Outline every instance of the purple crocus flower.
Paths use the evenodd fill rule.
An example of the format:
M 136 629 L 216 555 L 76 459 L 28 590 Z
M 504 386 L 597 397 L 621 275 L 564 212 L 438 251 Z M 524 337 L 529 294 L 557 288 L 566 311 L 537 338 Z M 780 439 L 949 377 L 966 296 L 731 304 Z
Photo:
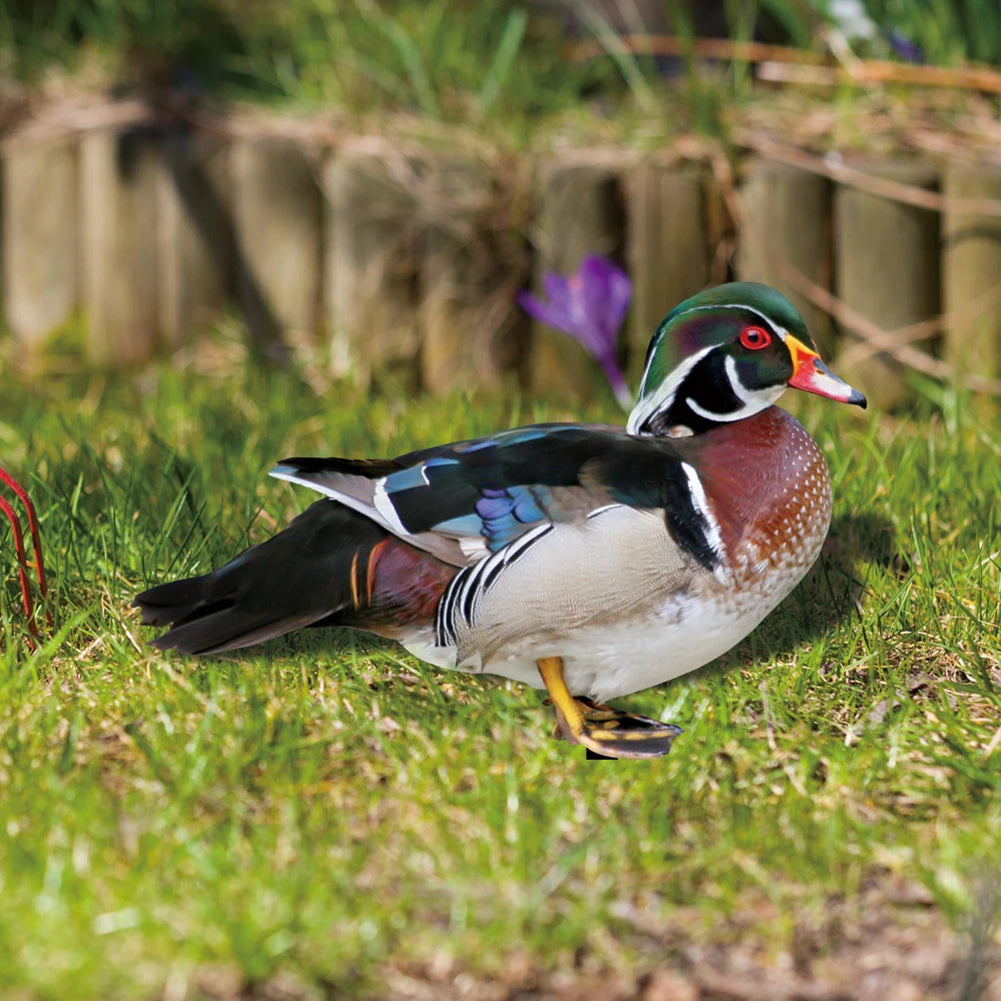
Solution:
M 572 336 L 599 362 L 621 406 L 627 411 L 633 406 L 633 398 L 616 357 L 617 338 L 631 299 L 631 282 L 627 275 L 608 259 L 595 255 L 588 255 L 583 259 L 577 272 L 569 277 L 552 272 L 545 273 L 542 284 L 548 303 L 525 291 L 517 295 L 518 304 L 532 317 Z
M 926 61 L 921 47 L 896 30 L 885 31 L 885 36 L 894 53 L 904 61 L 913 63 L 922 64 Z

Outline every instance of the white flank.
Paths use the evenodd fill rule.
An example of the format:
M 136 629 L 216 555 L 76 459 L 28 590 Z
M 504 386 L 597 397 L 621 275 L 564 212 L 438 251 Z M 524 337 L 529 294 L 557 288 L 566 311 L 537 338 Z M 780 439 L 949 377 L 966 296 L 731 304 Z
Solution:
M 589 520 L 609 511 L 614 510 L 622 506 L 620 503 L 611 503 L 606 505 L 595 508 L 586 515 L 586 519 Z

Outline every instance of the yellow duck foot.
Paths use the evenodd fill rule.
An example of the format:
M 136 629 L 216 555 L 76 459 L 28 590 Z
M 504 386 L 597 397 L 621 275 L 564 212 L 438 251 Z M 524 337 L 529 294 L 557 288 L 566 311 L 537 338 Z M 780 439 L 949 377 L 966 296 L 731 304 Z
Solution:
M 572 696 L 564 680 L 562 659 L 558 657 L 538 659 L 537 664 L 555 709 L 560 730 L 565 739 L 588 748 L 589 755 L 610 758 L 650 758 L 664 756 L 670 751 L 673 741 L 683 731 L 675 725 L 662 723 L 647 717 L 618 710 L 589 699 L 577 699 Z

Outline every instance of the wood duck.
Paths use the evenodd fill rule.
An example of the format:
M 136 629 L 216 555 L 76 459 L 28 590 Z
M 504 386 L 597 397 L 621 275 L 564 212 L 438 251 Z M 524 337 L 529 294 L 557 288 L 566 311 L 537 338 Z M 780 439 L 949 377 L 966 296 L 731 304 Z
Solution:
M 679 728 L 609 707 L 605 701 L 666 682 L 723 654 L 749 633 L 802 578 L 819 554 L 831 517 L 830 477 L 821 451 L 801 425 L 774 403 L 788 386 L 864 408 L 866 399 L 825 366 L 793 304 L 769 286 L 740 282 L 715 287 L 683 301 L 662 321 L 649 346 L 639 397 L 625 427 L 567 423 L 538 424 L 417 451 L 393 459 L 289 458 L 270 474 L 324 494 L 277 535 L 206 575 L 155 586 L 135 598 L 145 624 L 172 626 L 153 645 L 195 655 L 241 648 L 302 627 L 348 625 L 398 640 L 416 656 L 439 667 L 497 675 L 548 690 L 563 736 L 603 757 L 654 757 L 667 753 Z

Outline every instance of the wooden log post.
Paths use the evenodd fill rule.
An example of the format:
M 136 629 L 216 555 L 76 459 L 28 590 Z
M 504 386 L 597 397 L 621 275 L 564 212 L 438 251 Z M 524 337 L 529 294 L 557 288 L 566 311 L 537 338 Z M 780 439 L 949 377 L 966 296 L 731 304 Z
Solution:
M 632 387 L 637 386 L 641 377 L 647 349 L 653 334 L 666 315 L 680 302 L 704 288 L 709 282 L 709 248 L 706 228 L 704 178 L 702 171 L 694 167 L 681 167 L 648 161 L 632 169 L 626 177 L 627 246 L 626 253 L 633 290 L 627 347 L 628 370 Z
M 831 238 L 832 188 L 828 179 L 811 172 L 761 159 L 755 159 L 750 164 L 739 192 L 739 203 L 742 216 L 736 268 L 739 280 L 763 282 L 784 293 L 798 309 L 822 354 L 829 358 L 835 350 L 833 325 L 828 315 L 817 307 L 790 283 L 787 268 L 793 268 L 815 284 L 829 290 L 832 282 L 832 255 Z
M 80 145 L 80 174 L 82 297 L 88 331 L 87 352 L 91 361 L 100 365 L 128 365 L 148 360 L 157 343 L 158 311 L 157 305 L 156 194 L 160 152 L 157 136 L 150 129 L 98 130 L 82 137 Z
M 942 274 L 944 309 L 950 321 L 944 335 L 945 357 L 959 372 L 1001 376 L 1001 217 L 954 208 L 949 204 L 951 199 L 986 199 L 1001 200 L 1001 167 L 988 165 L 972 166 L 953 164 L 946 168 L 942 182 L 947 202 L 943 222 Z
M 320 329 L 321 220 L 322 200 L 317 173 L 303 148 L 288 139 L 235 139 L 231 162 L 234 205 L 236 291 L 255 349 L 268 357 L 284 355 L 283 331 L 289 330 L 314 334 Z
M 516 310 L 513 287 L 503 278 L 486 221 L 495 191 L 486 166 L 455 156 L 427 160 L 421 198 L 422 234 L 419 278 L 421 330 L 421 368 L 424 387 L 435 393 L 502 386 L 506 374 L 515 373 L 523 350 L 525 322 Z
M 65 137 L 50 142 L 7 148 L 2 161 L 2 223 L 3 301 L 6 324 L 13 337 L 29 356 L 40 348 L 47 336 L 69 320 L 79 303 L 79 274 L 78 151 L 76 141 Z
M 708 286 L 722 284 L 732 279 L 731 262 L 736 257 L 736 223 L 732 215 L 730 204 L 732 200 L 729 190 L 723 187 L 729 181 L 719 178 L 713 173 L 706 176 L 704 190 L 704 201 L 706 236 L 710 260 Z
M 414 385 L 418 384 L 420 336 L 417 314 L 417 224 L 415 194 L 416 181 L 412 162 L 381 140 L 367 138 L 347 143 L 330 156 L 323 169 L 323 187 L 327 208 L 324 221 L 324 294 L 326 321 L 330 339 L 331 370 L 336 376 L 350 372 L 366 385 L 374 372 L 406 372 Z
M 222 312 L 232 277 L 232 222 L 229 201 L 229 165 L 226 146 L 219 140 L 176 130 L 165 134 L 162 150 L 163 167 L 157 178 L 157 244 L 160 281 L 159 294 L 159 325 L 164 345 L 174 349 L 190 344 L 198 328 L 207 325 Z
M 939 280 L 939 219 L 937 213 L 841 184 L 835 190 L 835 286 L 842 301 L 888 332 L 937 315 L 940 307 Z M 883 351 L 855 364 L 838 365 L 838 374 L 866 393 L 872 405 L 887 410 L 901 403 L 907 391 L 900 364 Z M 934 188 L 938 177 L 933 167 L 912 162 L 874 166 L 872 174 L 917 187 Z M 841 330 L 842 354 L 861 339 L 851 330 Z M 929 340 L 918 344 L 930 347 Z
M 544 165 L 537 173 L 538 215 L 532 236 L 535 247 L 534 285 L 537 293 L 541 293 L 542 277 L 548 270 L 566 275 L 575 272 L 586 255 L 596 254 L 622 261 L 625 215 L 618 172 L 607 166 L 586 163 Z M 582 348 L 566 335 L 536 322 L 532 329 L 529 382 L 535 391 L 573 399 L 600 385 L 603 380 L 598 366 Z

